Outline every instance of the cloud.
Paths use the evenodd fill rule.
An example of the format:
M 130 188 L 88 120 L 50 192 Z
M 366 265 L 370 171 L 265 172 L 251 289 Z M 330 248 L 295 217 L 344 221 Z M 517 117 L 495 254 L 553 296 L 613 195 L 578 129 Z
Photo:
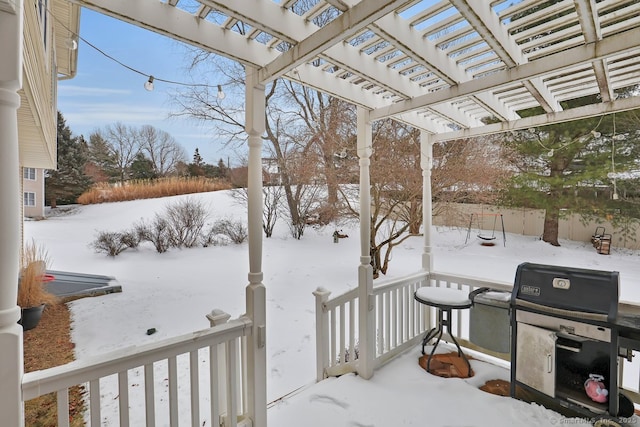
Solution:
M 98 87 L 86 87 L 71 85 L 60 85 L 58 89 L 58 95 L 62 97 L 85 96 L 107 96 L 116 95 L 120 96 L 125 95 L 130 95 L 132 91 L 124 89 L 117 89 Z
M 76 127 L 100 127 L 118 122 L 121 122 L 128 125 L 142 125 L 146 124 L 155 125 L 165 122 L 169 111 L 165 108 L 156 106 L 132 105 L 126 102 L 110 103 L 97 103 L 93 101 L 87 102 L 76 102 L 66 103 L 62 112 L 66 121 Z M 85 130 L 80 131 L 82 134 Z

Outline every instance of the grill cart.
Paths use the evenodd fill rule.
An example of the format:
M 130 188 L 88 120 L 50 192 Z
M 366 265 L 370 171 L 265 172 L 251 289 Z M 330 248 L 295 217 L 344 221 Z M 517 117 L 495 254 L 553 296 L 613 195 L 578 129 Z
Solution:
M 594 419 L 597 426 L 613 426 L 622 425 L 622 419 L 632 416 L 634 412 L 633 403 L 618 390 L 618 361 L 620 350 L 630 358 L 631 350 L 638 347 L 633 326 L 622 327 L 618 319 L 619 273 L 526 263 L 518 266 L 511 298 L 511 396 L 527 401 L 537 402 L 566 416 Z

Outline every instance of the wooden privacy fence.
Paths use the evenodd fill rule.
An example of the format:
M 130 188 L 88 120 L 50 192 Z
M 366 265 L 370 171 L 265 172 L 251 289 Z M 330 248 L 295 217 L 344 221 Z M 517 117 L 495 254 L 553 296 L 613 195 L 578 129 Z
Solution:
M 472 213 L 499 213 L 503 215 L 505 232 L 533 236 L 542 236 L 544 225 L 544 210 L 522 208 L 518 209 L 510 209 L 487 205 L 453 203 L 438 207 L 439 213 L 433 216 L 433 225 L 468 228 Z M 584 222 L 578 214 L 569 214 L 559 220 L 558 238 L 576 241 L 590 242 L 596 228 L 600 226 L 605 227 L 607 233 L 612 235 L 612 245 L 617 248 L 640 249 L 640 226 L 626 222 L 624 227 L 615 227 L 611 224 L 616 214 L 614 212 L 609 218 L 598 221 L 593 220 Z M 494 225 L 493 219 L 485 219 L 479 223 L 474 219 L 472 229 L 492 230 Z M 501 232 L 499 223 L 495 233 Z

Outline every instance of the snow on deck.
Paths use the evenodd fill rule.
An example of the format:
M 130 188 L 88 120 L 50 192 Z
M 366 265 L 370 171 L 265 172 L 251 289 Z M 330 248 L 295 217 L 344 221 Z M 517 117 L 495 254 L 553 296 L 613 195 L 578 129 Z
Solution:
M 586 420 L 568 419 L 539 405 L 487 393 L 478 389 L 488 380 L 499 379 L 510 381 L 508 365 L 501 366 L 476 359 L 470 360 L 476 376 L 467 379 L 438 377 L 427 373 L 418 365 L 421 349 L 417 347 L 395 359 L 375 372 L 373 378 L 367 381 L 354 374 L 324 380 L 274 404 L 268 411 L 269 425 L 280 426 L 331 427 L 387 427 L 408 426 L 451 427 L 484 426 L 499 427 L 528 426 L 535 427 L 560 425 L 566 423 L 584 422 L 590 425 Z

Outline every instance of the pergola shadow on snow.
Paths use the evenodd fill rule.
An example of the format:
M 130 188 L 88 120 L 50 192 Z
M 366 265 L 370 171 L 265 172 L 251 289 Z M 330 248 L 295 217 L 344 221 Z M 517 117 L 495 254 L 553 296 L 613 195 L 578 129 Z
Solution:
M 372 144 L 371 123 L 389 117 L 420 129 L 424 191 L 424 254 L 419 271 L 432 272 L 430 171 L 433 144 L 442 141 L 533 127 L 639 108 L 640 96 L 617 98 L 616 91 L 637 83 L 640 72 L 640 5 L 634 0 L 493 0 L 396 1 L 382 0 L 321 0 L 317 1 L 275 0 L 70 0 L 79 5 L 234 60 L 246 66 L 246 128 L 249 150 L 249 267 L 247 292 L 247 382 L 251 384 L 247 413 L 254 426 L 266 426 L 265 288 L 262 270 L 262 139 L 265 128 L 265 85 L 277 78 L 289 79 L 357 105 L 357 153 L 360 159 L 361 233 L 358 298 L 364 302 L 358 308 L 359 348 L 357 372 L 366 379 L 374 374 L 373 280 L 369 254 L 369 168 Z M 16 323 L 21 314 L 15 302 L 20 234 L 17 112 L 22 68 L 22 0 L 0 0 L 0 32 L 3 40 L 0 70 L 0 195 L 5 202 L 0 227 L 3 243 L 0 248 L 0 372 L 3 385 L 0 412 L 11 425 L 21 425 L 22 332 Z M 593 95 L 598 102 L 564 111 L 561 102 Z M 517 112 L 538 107 L 542 114 L 523 118 Z

